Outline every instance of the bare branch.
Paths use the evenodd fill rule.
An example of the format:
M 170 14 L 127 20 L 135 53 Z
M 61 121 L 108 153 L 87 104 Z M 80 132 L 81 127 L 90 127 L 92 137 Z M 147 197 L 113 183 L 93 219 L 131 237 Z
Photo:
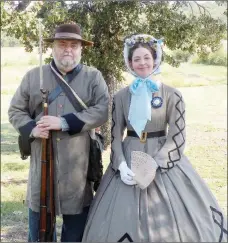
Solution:
M 175 1 L 175 3 L 173 3 L 173 10 L 176 10 L 184 5 L 185 6 L 187 6 L 187 2 L 179 1 Z
M 203 6 L 196 1 L 193 2 L 197 5 L 201 15 L 202 15 L 201 9 L 203 9 L 204 13 L 205 16 L 206 14 L 205 15 L 206 12 L 211 16 L 210 12 Z
M 191 3 L 189 3 L 189 5 L 191 9 L 192 15 L 194 15 L 192 5 L 191 7 Z

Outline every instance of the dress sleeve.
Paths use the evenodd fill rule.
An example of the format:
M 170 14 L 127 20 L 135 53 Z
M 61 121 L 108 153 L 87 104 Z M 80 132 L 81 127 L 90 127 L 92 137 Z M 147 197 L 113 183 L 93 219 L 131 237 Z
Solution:
M 186 133 L 185 126 L 185 104 L 182 96 L 179 91 L 175 90 L 173 94 L 169 97 L 167 107 L 167 120 L 169 127 L 166 142 L 155 156 L 154 159 L 157 163 L 162 173 L 167 171 L 172 168 L 181 160 L 185 146 Z
M 115 171 L 117 171 L 119 166 L 122 161 L 126 161 L 123 152 L 122 143 L 125 127 L 126 129 L 126 124 L 124 115 L 123 111 L 122 102 L 120 97 L 114 96 L 113 100 L 112 109 L 112 118 L 111 137 L 111 152 L 110 159 L 112 167 Z

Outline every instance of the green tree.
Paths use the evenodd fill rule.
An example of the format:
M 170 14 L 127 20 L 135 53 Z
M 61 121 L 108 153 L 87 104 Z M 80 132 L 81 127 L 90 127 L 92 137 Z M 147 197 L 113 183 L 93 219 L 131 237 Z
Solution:
M 122 73 L 125 68 L 123 60 L 123 38 L 127 35 L 134 33 L 148 33 L 158 38 L 163 37 L 168 48 L 172 50 L 178 49 L 201 55 L 206 55 L 208 46 L 213 50 L 217 50 L 226 29 L 226 25 L 217 19 L 213 19 L 203 6 L 196 2 L 198 8 L 202 8 L 202 13 L 197 16 L 193 13 L 189 15 L 184 14 L 181 8 L 187 4 L 193 4 L 193 2 L 169 1 L 120 1 L 99 0 L 95 1 L 56 1 L 37 1 L 30 7 L 30 1 L 19 1 L 19 5 L 9 1 L 1 2 L 1 27 L 9 34 L 21 40 L 27 51 L 32 51 L 33 48 L 38 45 L 38 37 L 37 18 L 41 18 L 45 31 L 42 36 L 47 37 L 51 35 L 56 25 L 66 22 L 74 21 L 81 25 L 84 38 L 94 41 L 94 47 L 90 49 L 84 49 L 83 62 L 96 67 L 102 72 L 112 97 L 118 85 L 123 79 Z M 106 138 L 106 147 L 110 142 L 110 121 L 101 128 Z M 165 60 L 171 64 L 177 66 L 178 62 L 171 56 L 165 54 Z M 44 51 L 48 50 L 46 45 Z

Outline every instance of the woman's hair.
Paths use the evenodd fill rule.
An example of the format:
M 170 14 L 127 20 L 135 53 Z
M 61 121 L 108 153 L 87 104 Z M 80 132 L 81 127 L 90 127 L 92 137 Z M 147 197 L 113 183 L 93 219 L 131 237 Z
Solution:
M 151 53 L 154 61 L 157 57 L 157 54 L 155 50 L 147 43 L 137 43 L 131 48 L 130 48 L 128 56 L 128 61 L 132 62 L 132 57 L 134 52 L 137 48 L 142 47 L 148 49 Z

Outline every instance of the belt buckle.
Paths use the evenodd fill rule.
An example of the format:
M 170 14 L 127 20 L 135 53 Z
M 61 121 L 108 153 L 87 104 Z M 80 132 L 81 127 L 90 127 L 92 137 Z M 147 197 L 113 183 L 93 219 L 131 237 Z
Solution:
M 147 132 L 143 132 L 141 133 L 140 142 L 145 143 L 146 143 L 147 137 Z

